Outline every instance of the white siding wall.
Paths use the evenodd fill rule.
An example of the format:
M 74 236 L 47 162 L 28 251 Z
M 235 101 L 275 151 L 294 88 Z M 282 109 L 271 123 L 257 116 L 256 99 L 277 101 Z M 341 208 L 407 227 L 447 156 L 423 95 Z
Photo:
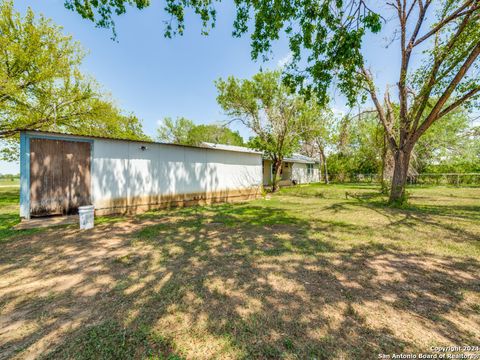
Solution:
M 145 197 L 157 195 L 173 195 L 222 191 L 245 189 L 260 186 L 262 182 L 262 172 L 261 155 L 237 152 L 186 147 L 158 144 L 146 144 L 130 142 L 95 139 L 93 149 L 92 186 L 92 199 L 95 206 L 116 199 Z M 140 150 L 142 145 L 148 148 L 144 151 Z
M 319 182 L 320 180 L 319 173 L 319 169 L 317 164 L 314 164 L 313 171 L 313 173 L 309 175 L 308 174 L 307 168 L 307 164 L 301 163 L 293 163 L 292 170 L 292 177 L 291 175 L 292 180 L 296 180 L 300 183 L 306 183 Z

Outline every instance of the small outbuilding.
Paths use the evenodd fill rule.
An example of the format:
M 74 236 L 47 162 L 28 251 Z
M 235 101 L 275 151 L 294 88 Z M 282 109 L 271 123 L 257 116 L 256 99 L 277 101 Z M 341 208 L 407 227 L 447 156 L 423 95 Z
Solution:
M 160 207 L 244 200 L 256 198 L 261 194 L 262 180 L 262 153 L 251 149 L 240 147 L 225 147 L 208 144 L 198 147 L 151 142 L 124 140 L 86 136 L 78 136 L 47 132 L 23 131 L 20 135 L 21 189 L 20 216 L 27 219 L 33 216 L 62 215 L 78 213 L 78 206 L 93 204 L 97 215 L 123 213 L 132 213 Z
M 288 186 L 296 184 L 301 184 L 318 182 L 321 180 L 320 177 L 319 162 L 312 158 L 300 154 L 294 153 L 291 157 L 284 158 L 280 172 L 279 186 Z M 274 168 L 273 161 L 266 158 L 263 161 L 263 186 L 271 186 L 274 173 Z

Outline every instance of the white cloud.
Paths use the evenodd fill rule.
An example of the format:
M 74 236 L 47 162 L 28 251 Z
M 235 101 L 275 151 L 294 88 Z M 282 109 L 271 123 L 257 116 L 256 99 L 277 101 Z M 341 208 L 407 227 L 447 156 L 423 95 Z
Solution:
M 287 64 L 291 62 L 293 58 L 293 56 L 292 52 L 289 52 L 288 54 L 278 60 L 277 65 L 277 67 L 282 68 L 284 68 Z

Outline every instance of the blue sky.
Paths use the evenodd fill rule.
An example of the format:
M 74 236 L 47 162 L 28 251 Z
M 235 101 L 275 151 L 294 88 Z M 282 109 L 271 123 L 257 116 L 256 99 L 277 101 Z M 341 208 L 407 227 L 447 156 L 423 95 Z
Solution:
M 73 36 L 88 52 L 83 64 L 83 70 L 97 79 L 125 111 L 134 113 L 143 120 L 145 132 L 154 136 L 159 121 L 164 117 L 184 116 L 198 123 L 220 122 L 227 119 L 216 102 L 215 79 L 232 75 L 239 77 L 250 77 L 262 68 L 275 68 L 290 55 L 287 42 L 284 38 L 275 43 L 270 62 L 251 61 L 249 36 L 238 39 L 231 36 L 235 12 L 231 1 L 218 3 L 217 25 L 208 36 L 202 36 L 200 23 L 195 16 L 189 15 L 186 20 L 186 30 L 184 35 L 169 39 L 163 37 L 165 15 L 160 1 L 152 1 L 153 5 L 142 11 L 132 9 L 116 20 L 118 40 L 112 42 L 110 30 L 95 28 L 92 23 L 65 9 L 62 0 L 16 0 L 15 7 L 23 14 L 29 5 L 37 14 L 42 13 L 64 28 L 64 32 Z M 365 43 L 367 61 L 381 80 L 378 84 L 382 94 L 387 82 L 394 83 L 398 66 L 398 52 L 395 46 L 385 49 L 386 40 L 381 37 L 367 37 Z M 18 173 L 18 164 L 0 162 L 0 173 Z M 343 98 L 334 93 L 334 100 L 331 105 L 334 109 L 345 110 Z M 250 135 L 248 130 L 238 125 L 233 125 L 246 138 Z

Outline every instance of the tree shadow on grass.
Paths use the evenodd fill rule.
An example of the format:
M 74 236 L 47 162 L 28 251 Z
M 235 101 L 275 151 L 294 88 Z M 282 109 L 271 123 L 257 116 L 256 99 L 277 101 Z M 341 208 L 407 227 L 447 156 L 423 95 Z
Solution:
M 248 256 L 257 245 L 246 244 L 249 250 L 246 255 L 237 249 L 235 237 L 226 237 L 217 256 L 212 255 L 212 245 L 207 245 L 206 255 L 196 251 L 188 256 L 190 245 L 177 260 L 170 258 L 166 262 L 166 271 L 172 275 L 150 304 L 147 304 L 135 320 L 151 324 L 156 329 L 174 325 L 164 318 L 174 315 L 167 310 L 173 305 L 180 317 L 199 329 L 192 329 L 193 333 L 206 331 L 216 338 L 226 336 L 241 356 L 248 358 L 278 358 L 291 352 L 300 357 L 330 358 L 345 355 L 356 358 L 374 358 L 378 353 L 400 352 L 407 346 L 411 348 L 416 346 L 398 338 L 388 325 L 380 322 L 376 327 L 370 326 L 355 308 L 387 296 L 395 299 L 388 306 L 395 312 L 403 312 L 407 318 L 421 317 L 424 329 L 457 343 L 472 339 L 471 334 L 461 329 L 456 323 L 443 319 L 439 324 L 435 320 L 454 309 L 461 303 L 463 291 L 478 291 L 478 278 L 461 280 L 452 278 L 450 271 L 459 267 L 471 274 L 479 269 L 479 263 L 448 260 L 453 265 L 446 265 L 440 270 L 431 265 L 425 266 L 424 258 L 381 250 L 374 246 L 358 247 L 348 251 L 335 251 L 339 256 L 335 261 L 323 256 L 298 258 L 285 255 L 283 245 L 279 243 L 275 257 L 258 250 L 256 257 Z M 385 269 L 396 275 L 395 279 L 382 281 L 377 279 Z M 208 242 L 208 235 L 200 233 L 193 241 Z M 329 321 L 330 311 L 340 319 L 340 323 Z M 162 308 L 157 306 L 159 299 L 168 299 Z M 166 232 L 158 232 L 158 239 L 166 239 Z M 170 240 L 178 246 L 182 239 L 175 237 Z M 325 336 L 315 336 L 315 331 L 323 331 Z M 196 266 L 185 266 L 194 258 Z M 284 344 L 291 342 L 292 350 Z M 381 265 L 373 265 L 373 261 L 379 261 Z
M 0 278 L 11 277 L 0 286 L 3 319 L 13 332 L 23 324 L 36 324 L 37 331 L 27 331 L 4 341 L 0 349 L 8 357 L 18 351 L 50 351 L 48 358 L 85 358 L 85 354 L 106 358 L 155 356 L 184 356 L 190 358 L 278 358 L 285 357 L 316 358 L 377 358 L 378 354 L 412 350 L 427 351 L 420 347 L 423 335 L 440 342 L 467 343 L 479 334 L 469 332 L 452 313 L 474 320 L 479 316 L 465 304 L 464 293 L 479 292 L 479 265 L 477 261 L 407 254 L 376 244 L 362 244 L 346 250 L 337 248 L 334 243 L 314 238 L 311 234 L 320 230 L 327 235 L 340 229 L 347 235 L 354 236 L 368 228 L 357 225 L 348 226 L 340 221 L 308 222 L 280 208 L 229 204 L 214 207 L 185 209 L 169 212 L 152 213 L 120 223 L 108 223 L 82 233 L 71 229 L 57 229 L 21 244 L 9 243 L 0 257 Z M 410 326 L 418 338 L 413 341 L 402 335 L 402 328 Z
M 421 232 L 424 225 L 446 231 L 453 236 L 452 240 L 459 241 L 476 241 L 480 240 L 478 234 L 451 223 L 451 221 L 438 221 L 444 219 L 448 220 L 457 219 L 467 221 L 475 222 L 480 219 L 480 206 L 476 205 L 430 205 L 420 204 L 416 205 L 410 203 L 403 207 L 394 207 L 390 206 L 374 194 L 350 195 L 351 201 L 346 201 L 341 204 L 342 208 L 346 210 L 349 206 L 369 209 L 386 218 L 391 222 L 386 226 L 391 228 L 408 227 L 414 227 Z M 336 208 L 331 210 L 338 211 Z

